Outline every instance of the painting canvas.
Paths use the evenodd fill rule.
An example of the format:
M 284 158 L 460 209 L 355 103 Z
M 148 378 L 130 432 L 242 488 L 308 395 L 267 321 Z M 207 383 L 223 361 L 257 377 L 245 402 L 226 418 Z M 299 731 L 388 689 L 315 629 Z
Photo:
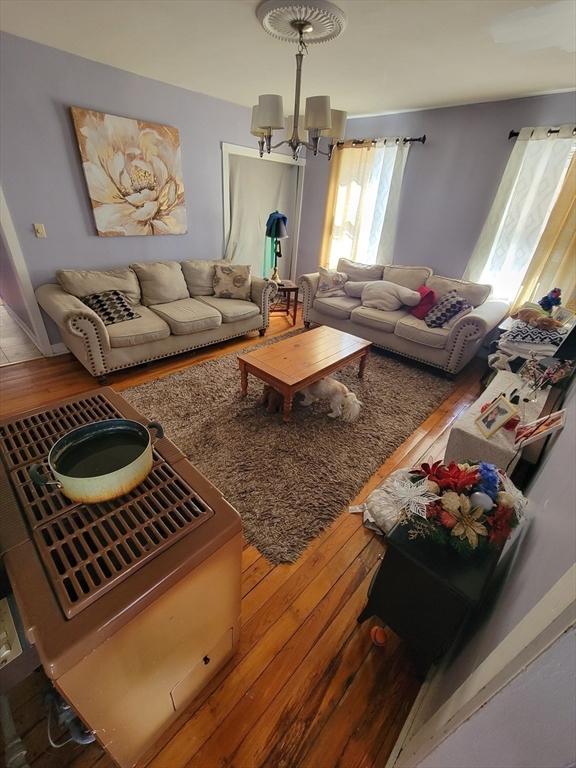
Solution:
M 82 160 L 84 172 L 99 236 L 122 236 L 184 234 L 187 230 L 179 131 L 174 127 L 73 107 L 71 109 Z

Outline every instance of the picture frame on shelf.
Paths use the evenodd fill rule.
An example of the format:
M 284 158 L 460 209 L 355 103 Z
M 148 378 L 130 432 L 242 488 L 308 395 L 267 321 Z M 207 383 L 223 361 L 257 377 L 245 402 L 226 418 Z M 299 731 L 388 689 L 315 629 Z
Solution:
M 475 419 L 476 424 L 484 437 L 488 438 L 492 436 L 510 420 L 517 413 L 517 409 L 502 393 L 490 404 L 488 408 Z
M 576 316 L 574 312 L 565 307 L 559 306 L 553 311 L 552 318 L 560 322 L 564 325 L 571 324 L 576 320 Z

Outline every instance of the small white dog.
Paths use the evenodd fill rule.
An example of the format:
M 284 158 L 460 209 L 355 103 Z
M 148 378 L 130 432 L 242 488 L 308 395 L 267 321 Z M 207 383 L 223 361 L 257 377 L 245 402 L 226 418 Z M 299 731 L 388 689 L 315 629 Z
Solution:
M 343 421 L 352 422 L 356 420 L 359 416 L 362 403 L 357 399 L 356 395 L 352 392 L 342 383 L 331 377 L 327 377 L 300 391 L 304 396 L 303 406 L 309 406 L 319 400 L 326 399 L 330 401 L 332 411 L 327 415 L 332 418 L 341 417 Z

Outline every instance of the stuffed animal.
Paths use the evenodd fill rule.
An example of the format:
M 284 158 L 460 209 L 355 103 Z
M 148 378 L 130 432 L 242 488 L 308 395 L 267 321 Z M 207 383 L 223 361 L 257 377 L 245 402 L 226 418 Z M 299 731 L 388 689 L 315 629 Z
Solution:
M 540 299 L 538 303 L 542 308 L 542 309 L 548 313 L 550 313 L 554 307 L 561 305 L 561 288 L 555 288 L 546 295 Z
M 522 307 L 517 312 L 512 315 L 512 319 L 517 319 L 522 321 L 533 327 L 544 330 L 551 330 L 562 326 L 562 323 L 556 320 L 543 312 L 542 310 L 531 307 Z
M 261 402 L 265 409 L 267 414 L 271 414 L 281 412 L 283 409 L 283 396 L 270 386 L 269 385 L 265 385 Z

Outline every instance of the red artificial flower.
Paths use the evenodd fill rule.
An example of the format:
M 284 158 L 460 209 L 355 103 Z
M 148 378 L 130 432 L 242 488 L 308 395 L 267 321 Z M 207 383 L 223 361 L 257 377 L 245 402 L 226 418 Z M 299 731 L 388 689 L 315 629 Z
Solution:
M 453 528 L 457 524 L 458 520 L 445 510 L 443 508 L 439 516 L 439 520 L 442 525 L 449 530 Z
M 494 513 L 486 518 L 486 522 L 490 528 L 489 537 L 489 542 L 497 544 L 504 543 L 510 535 L 512 527 L 512 518 L 514 511 L 512 508 L 499 505 L 494 512 Z
M 474 486 L 479 480 L 478 469 L 461 468 L 453 461 L 447 466 L 437 462 L 425 474 L 429 480 L 437 483 L 441 490 L 452 490 L 458 493 L 468 490 Z M 423 470 L 425 465 L 421 465 Z
M 439 502 L 430 502 L 426 507 L 426 516 L 429 521 L 438 522 L 439 516 L 444 510 Z

